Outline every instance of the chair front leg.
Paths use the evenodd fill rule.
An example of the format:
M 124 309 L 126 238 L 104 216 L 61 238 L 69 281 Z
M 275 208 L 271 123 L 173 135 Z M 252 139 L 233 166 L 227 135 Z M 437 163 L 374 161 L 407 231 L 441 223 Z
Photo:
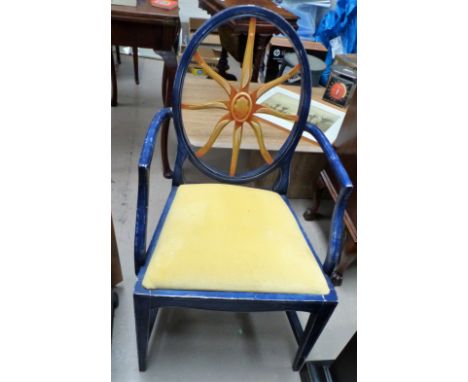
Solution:
M 336 303 L 327 303 L 322 306 L 317 313 L 311 313 L 309 318 L 297 352 L 293 364 L 293 371 L 299 371 L 302 367 L 306 359 L 332 314 L 336 306 Z
M 151 328 L 150 305 L 150 299 L 146 296 L 134 295 L 134 307 L 135 321 L 137 342 L 137 346 L 139 369 L 141 371 L 146 371 L 146 364 L 148 345 L 150 335 L 151 331 L 150 326 Z M 154 325 L 154 319 L 153 322 Z

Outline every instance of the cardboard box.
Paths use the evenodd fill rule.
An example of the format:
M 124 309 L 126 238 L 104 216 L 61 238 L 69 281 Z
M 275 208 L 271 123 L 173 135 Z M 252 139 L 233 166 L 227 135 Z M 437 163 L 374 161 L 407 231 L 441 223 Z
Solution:
M 210 67 L 216 67 L 219 61 L 221 54 L 221 45 L 219 35 L 215 32 L 208 35 L 198 47 L 198 51 Z M 208 20 L 199 18 L 189 18 L 188 24 L 183 25 L 181 32 L 182 36 L 180 49 L 178 57 L 179 61 L 194 33 Z M 195 75 L 206 75 L 205 71 L 192 59 L 188 71 Z
M 193 35 L 204 23 L 208 21 L 207 19 L 199 18 L 189 18 L 188 26 L 189 32 L 189 36 L 188 34 L 189 39 L 191 39 Z M 213 45 L 217 46 L 221 49 L 221 44 L 219 36 L 217 32 L 218 31 L 213 31 L 202 41 L 202 45 Z
M 333 64 L 336 65 L 342 65 L 350 68 L 354 70 L 357 70 L 357 54 L 341 54 L 336 56 Z
M 221 52 L 216 50 L 209 46 L 204 46 L 200 45 L 198 48 L 198 51 L 204 59 L 209 66 L 214 67 L 217 65 L 221 55 Z M 187 47 L 183 46 L 180 51 L 178 59 L 180 60 L 181 57 L 186 48 Z M 193 65 L 197 65 L 196 60 L 195 62 L 192 57 L 191 64 Z

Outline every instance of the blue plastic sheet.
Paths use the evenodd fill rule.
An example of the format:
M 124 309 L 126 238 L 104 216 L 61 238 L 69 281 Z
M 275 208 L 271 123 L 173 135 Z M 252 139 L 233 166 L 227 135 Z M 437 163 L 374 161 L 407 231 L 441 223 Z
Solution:
M 313 1 L 308 2 L 306 1 L 302 2 L 291 0 L 285 0 L 283 1 L 276 1 L 281 7 L 294 14 L 298 17 L 297 24 L 298 25 L 297 34 L 303 39 L 314 40 L 314 33 L 316 29 L 316 22 L 318 10 L 316 5 L 313 4 Z
M 341 38 L 342 47 L 345 54 L 357 52 L 357 0 L 338 0 L 335 9 L 326 13 L 321 20 L 315 32 L 314 39 L 322 43 L 329 50 L 325 61 L 327 66 L 321 77 L 321 83 L 325 85 L 330 74 L 330 68 L 333 61 L 332 49 L 330 41 L 339 37 Z

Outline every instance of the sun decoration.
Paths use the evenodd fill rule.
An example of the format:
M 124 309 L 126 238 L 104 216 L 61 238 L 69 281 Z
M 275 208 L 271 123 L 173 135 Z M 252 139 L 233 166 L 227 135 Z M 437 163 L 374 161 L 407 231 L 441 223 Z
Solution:
M 225 90 L 229 97 L 229 100 L 221 100 L 213 101 L 201 104 L 182 104 L 183 109 L 197 110 L 206 109 L 222 109 L 228 111 L 216 124 L 207 142 L 194 154 L 199 158 L 203 156 L 209 151 L 224 128 L 231 122 L 235 122 L 233 133 L 233 144 L 229 175 L 234 176 L 236 172 L 238 157 L 242 138 L 243 126 L 245 122 L 249 124 L 253 130 L 257 139 L 261 155 L 265 161 L 270 164 L 274 161 L 265 146 L 263 138 L 262 129 L 259 119 L 254 115 L 258 113 L 268 114 L 288 120 L 297 121 L 297 116 L 283 113 L 266 106 L 257 103 L 258 98 L 263 94 L 272 88 L 284 82 L 296 74 L 300 69 L 300 64 L 297 65 L 287 73 L 280 77 L 262 85 L 256 90 L 249 92 L 252 70 L 253 52 L 255 36 L 256 22 L 256 18 L 250 18 L 246 48 L 243 60 L 240 85 L 240 90 L 236 89 L 209 66 L 207 64 L 197 50 L 193 57 L 197 62 L 213 80 L 214 80 Z

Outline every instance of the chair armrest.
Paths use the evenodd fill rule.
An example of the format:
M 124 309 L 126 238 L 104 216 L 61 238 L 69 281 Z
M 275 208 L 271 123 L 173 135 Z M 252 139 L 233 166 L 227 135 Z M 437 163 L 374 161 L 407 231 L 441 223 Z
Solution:
M 138 274 L 139 269 L 144 263 L 146 259 L 147 216 L 149 193 L 149 183 L 150 169 L 152 160 L 158 131 L 165 120 L 172 117 L 172 108 L 162 108 L 153 118 L 147 132 L 140 156 L 138 167 L 138 195 L 135 232 L 134 253 L 134 257 L 135 273 Z
M 344 215 L 348 200 L 353 188 L 352 183 L 336 152 L 327 138 L 321 130 L 315 125 L 307 123 L 305 130 L 313 135 L 321 147 L 340 186 L 332 217 L 327 255 L 323 266 L 324 272 L 330 275 L 339 261 L 341 253 L 344 224 Z

